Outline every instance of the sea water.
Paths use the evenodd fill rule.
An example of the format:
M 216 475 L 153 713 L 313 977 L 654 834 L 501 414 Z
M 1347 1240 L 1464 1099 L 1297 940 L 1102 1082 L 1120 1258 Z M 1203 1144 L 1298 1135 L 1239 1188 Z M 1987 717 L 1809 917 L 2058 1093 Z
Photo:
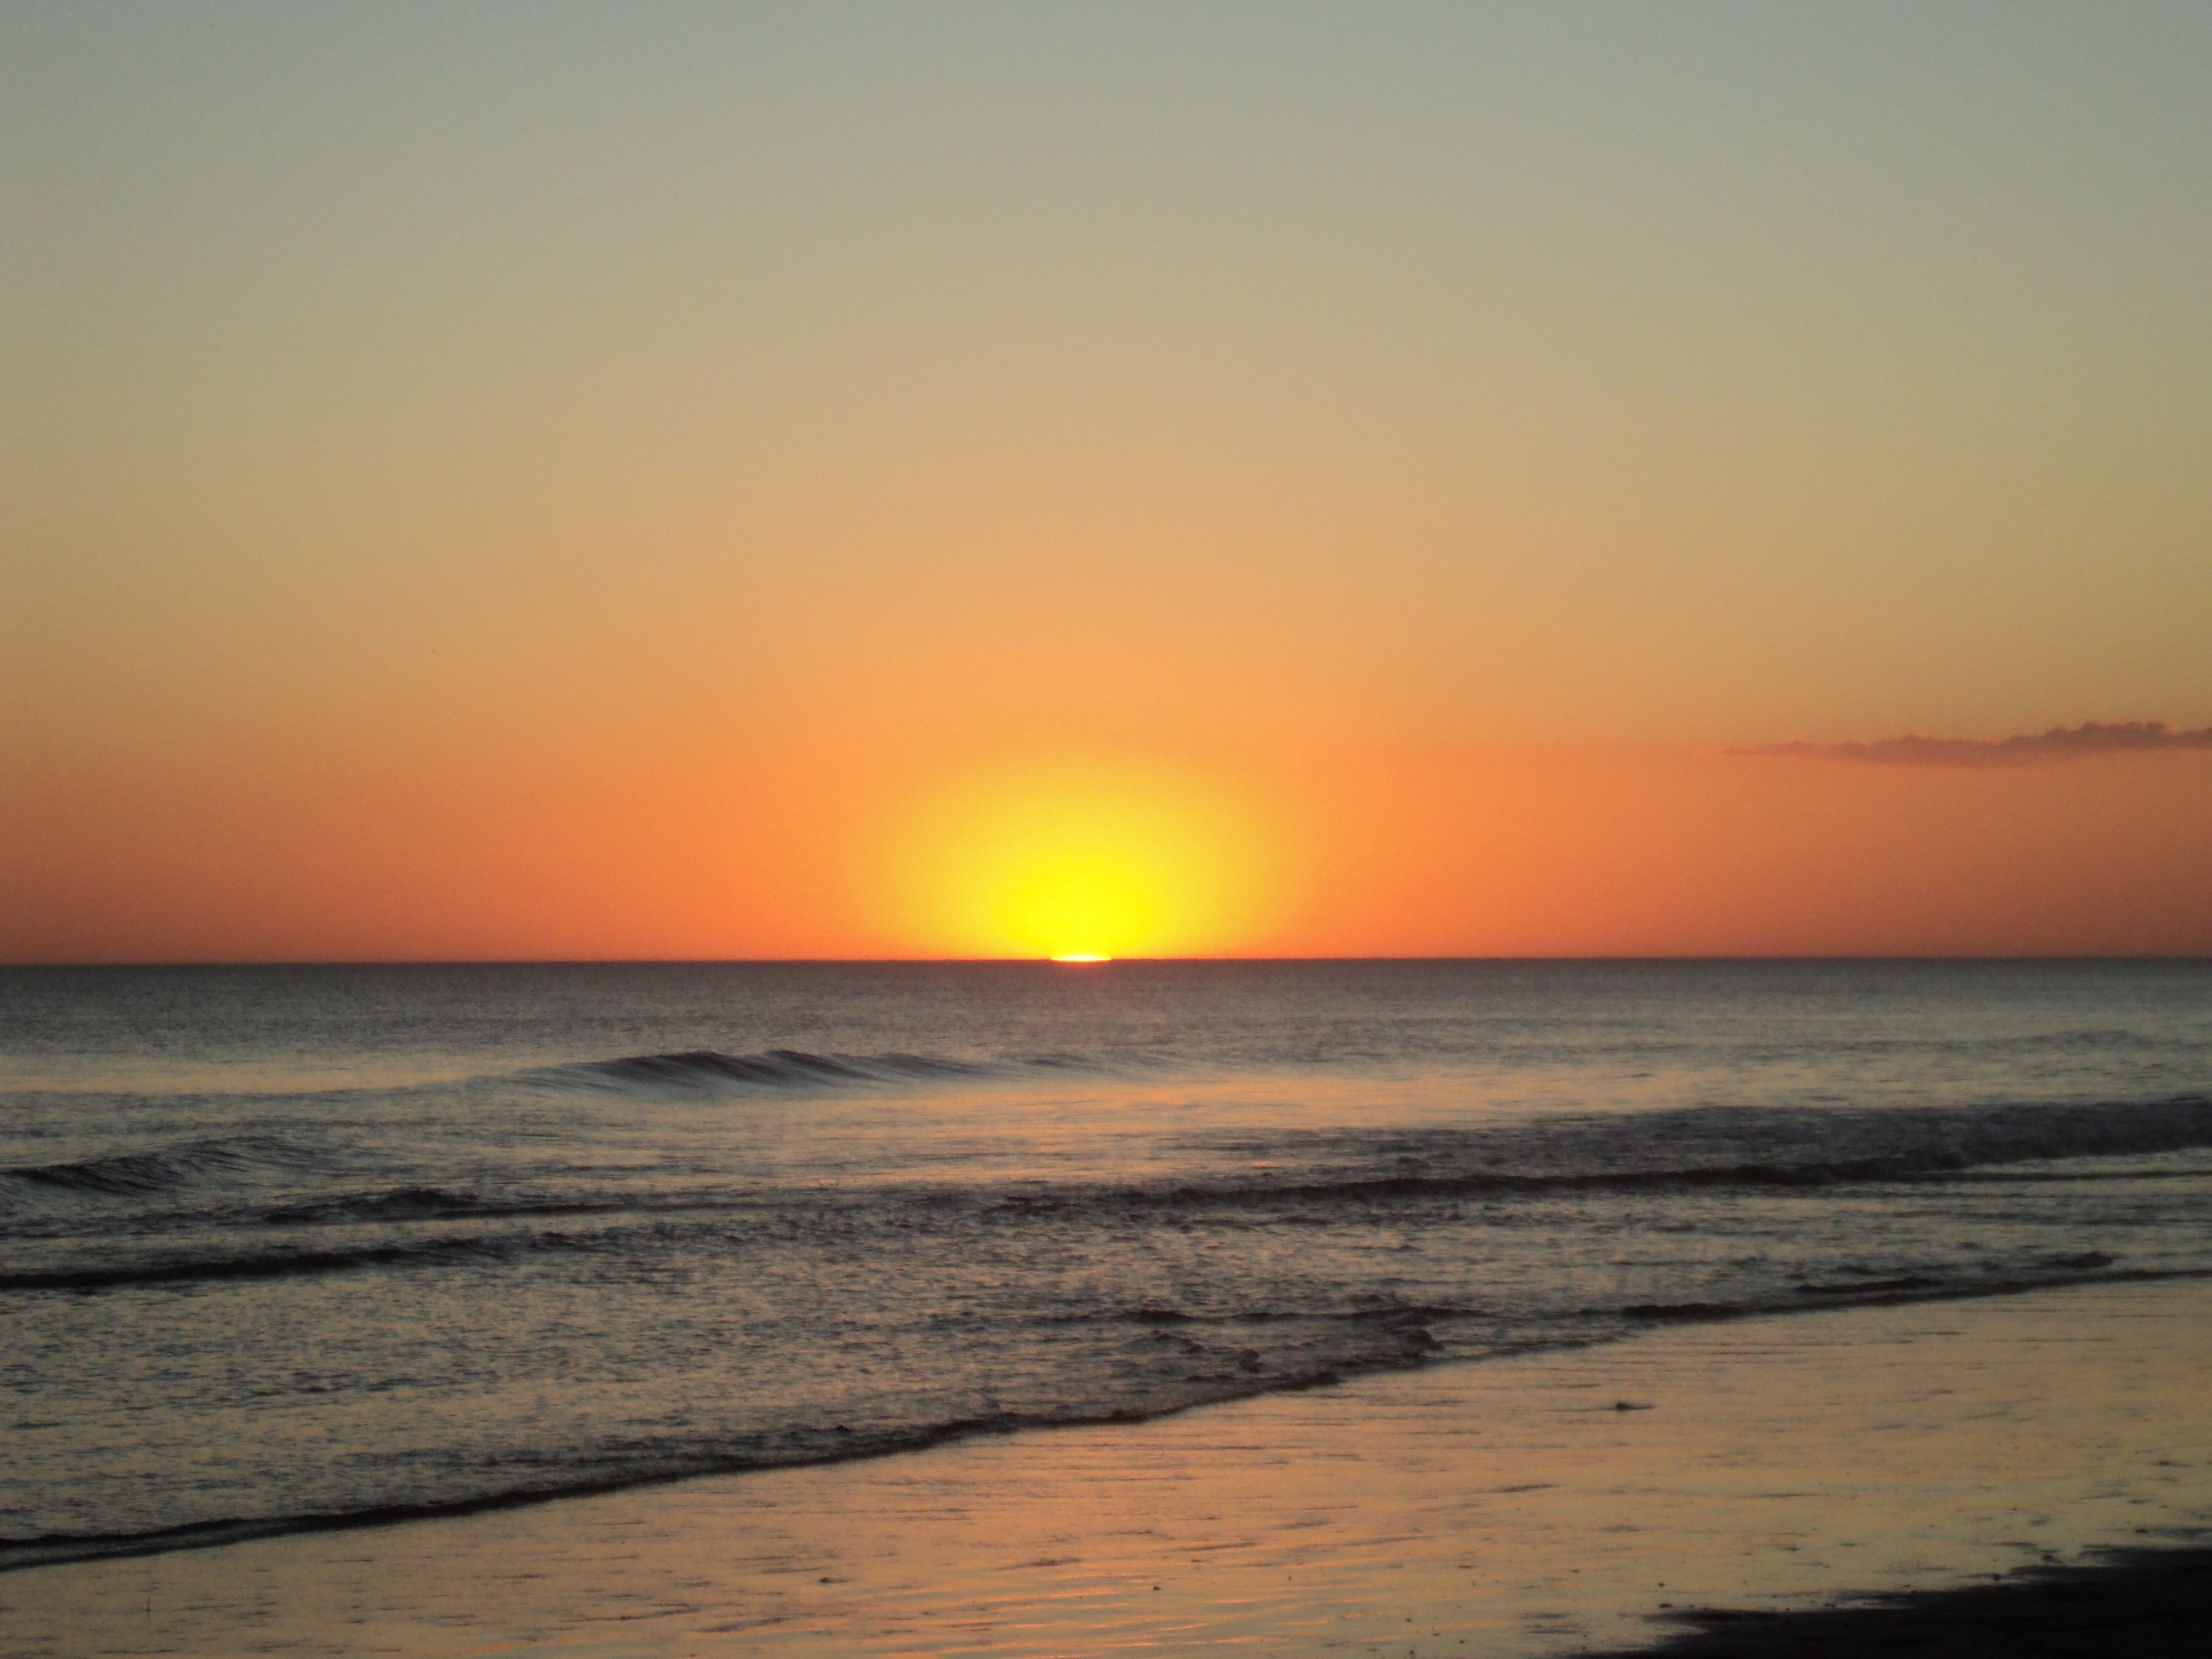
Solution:
M 15 970 L 0 973 L 0 1568 L 528 1501 L 703 1473 L 842 1460 L 1049 1424 L 1131 1422 L 1217 1400 L 1550 1346 L 1629 1340 L 1662 1325 L 2212 1273 L 2212 964 L 2196 963 L 773 964 Z

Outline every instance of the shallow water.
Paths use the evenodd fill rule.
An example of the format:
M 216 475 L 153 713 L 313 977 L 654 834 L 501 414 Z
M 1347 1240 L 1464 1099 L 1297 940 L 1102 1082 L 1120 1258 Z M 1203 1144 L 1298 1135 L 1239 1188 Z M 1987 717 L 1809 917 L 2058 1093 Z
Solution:
M 1629 1336 L 1665 1323 L 2212 1271 L 2212 966 L 2198 963 L 778 965 L 8 971 L 0 988 L 0 1565 L 586 1491 L 678 1474 L 852 1458 L 991 1430 L 1139 1417 L 1368 1372 Z
M 1765 1610 L 1975 1582 L 2095 1559 L 2098 1547 L 2203 1541 L 2212 1522 L 2212 1419 L 2203 1411 L 2203 1379 L 2212 1366 L 2212 1284 L 2197 1279 L 1673 1327 L 1629 1341 L 1370 1377 L 1338 1388 L 1247 1399 L 1163 1420 L 975 1439 L 915 1455 L 723 1476 L 418 1524 L 261 1539 L 223 1549 L 72 1562 L 0 1577 L 0 1626 L 21 1659 L 260 1652 L 426 1659 L 710 1659 L 987 1655 L 1000 1659 L 1112 1659 L 1129 1653 L 1542 1659 L 1635 1647 L 1668 1633 L 1670 1611 L 1706 1605 Z

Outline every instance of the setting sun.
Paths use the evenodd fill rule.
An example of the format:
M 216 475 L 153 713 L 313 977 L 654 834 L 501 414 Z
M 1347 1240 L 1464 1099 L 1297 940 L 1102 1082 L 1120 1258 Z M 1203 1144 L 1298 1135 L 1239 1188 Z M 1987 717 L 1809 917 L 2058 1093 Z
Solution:
M 896 820 L 878 872 L 878 908 L 893 921 L 901 946 L 936 953 L 1040 957 L 1072 963 L 1132 956 L 1204 954 L 1247 948 L 1280 918 L 1280 834 L 1254 804 L 1219 781 L 1132 766 L 1065 764 L 969 774 L 930 790 Z
M 1000 933 L 1017 947 L 1062 959 L 1095 960 L 1137 948 L 1158 932 L 1161 917 L 1160 882 L 1135 860 L 1109 847 L 1047 847 L 1011 871 L 994 916 Z

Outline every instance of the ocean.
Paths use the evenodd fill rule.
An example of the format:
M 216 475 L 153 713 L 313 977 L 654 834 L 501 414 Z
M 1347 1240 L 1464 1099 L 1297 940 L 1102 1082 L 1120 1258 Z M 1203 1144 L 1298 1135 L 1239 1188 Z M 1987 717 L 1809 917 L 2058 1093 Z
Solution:
M 1421 962 L 423 966 L 0 969 L 0 1570 L 523 1503 L 703 1474 L 858 1458 L 1055 1425 L 1132 1423 L 1217 1401 L 1716 1322 L 2212 1274 L 2212 963 L 1524 963 Z

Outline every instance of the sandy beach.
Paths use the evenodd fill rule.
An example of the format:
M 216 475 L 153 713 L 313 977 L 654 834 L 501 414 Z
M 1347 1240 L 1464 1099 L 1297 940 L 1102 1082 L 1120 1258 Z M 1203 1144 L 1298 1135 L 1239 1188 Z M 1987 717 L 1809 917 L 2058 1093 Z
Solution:
M 1566 1655 L 1688 1640 L 1684 1654 L 1765 1651 L 1862 1651 L 1869 1626 L 1768 1620 L 1835 1602 L 1990 1585 L 2084 1597 L 2036 1574 L 2089 1563 L 2111 1547 L 2185 1545 L 2212 1521 L 2212 1423 L 2201 1408 L 2212 1352 L 2212 1286 L 2185 1280 L 1663 1329 L 1632 1342 L 1376 1378 L 1200 1411 L 1169 1420 L 995 1437 L 865 1462 L 706 1479 L 468 1517 L 23 1571 L 0 1580 L 10 1652 L 26 1656 L 244 1653 L 554 1656 L 1229 1653 Z M 1751 1614 L 1683 1637 L 1686 1613 L 1716 1607 Z M 2002 1628 L 1987 1599 L 1957 1604 L 1975 1628 Z M 2165 1607 L 2203 1580 L 2173 1570 Z

